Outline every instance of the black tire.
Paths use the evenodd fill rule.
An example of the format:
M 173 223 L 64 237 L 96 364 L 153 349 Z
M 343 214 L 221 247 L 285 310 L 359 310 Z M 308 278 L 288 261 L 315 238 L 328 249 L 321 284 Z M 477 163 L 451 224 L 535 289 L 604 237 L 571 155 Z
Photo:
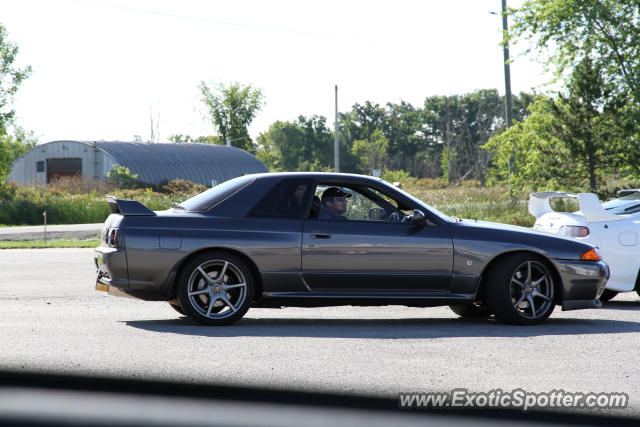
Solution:
M 168 304 L 177 312 L 182 315 L 185 316 L 187 315 L 185 313 L 179 305 L 174 304 L 170 302 Z
M 177 295 L 182 309 L 188 317 L 201 324 L 213 326 L 229 325 L 243 317 L 250 307 L 254 293 L 254 279 L 251 271 L 243 260 L 236 256 L 228 253 L 215 251 L 204 253 L 194 258 L 185 264 L 178 277 L 178 284 Z
M 492 314 L 488 307 L 483 305 L 471 304 L 455 304 L 449 306 L 452 311 L 459 316 L 465 318 L 488 318 Z
M 607 302 L 614 298 L 618 293 L 617 291 L 613 291 L 608 289 L 605 289 L 599 299 L 600 299 L 601 302 Z
M 555 300 L 556 288 L 554 277 L 548 264 L 540 258 L 530 254 L 518 254 L 503 258 L 496 263 L 490 271 L 487 279 L 487 300 L 489 308 L 500 322 L 517 325 L 533 325 L 541 323 L 549 317 L 555 308 Z

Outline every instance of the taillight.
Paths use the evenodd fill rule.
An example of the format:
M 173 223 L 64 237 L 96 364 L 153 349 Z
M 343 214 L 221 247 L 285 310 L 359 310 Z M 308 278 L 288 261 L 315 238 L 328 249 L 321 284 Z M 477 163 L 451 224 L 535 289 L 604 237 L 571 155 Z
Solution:
M 600 261 L 601 259 L 596 249 L 594 248 L 593 248 L 581 254 L 580 258 L 581 260 L 594 261 Z
M 562 235 L 572 237 L 585 237 L 589 235 L 589 228 L 582 226 L 575 226 L 565 225 L 560 227 L 557 233 L 558 235 Z
M 109 247 L 122 248 L 124 247 L 124 243 L 122 237 L 119 232 L 120 231 L 116 228 L 111 228 L 107 233 L 106 238 L 106 242 Z

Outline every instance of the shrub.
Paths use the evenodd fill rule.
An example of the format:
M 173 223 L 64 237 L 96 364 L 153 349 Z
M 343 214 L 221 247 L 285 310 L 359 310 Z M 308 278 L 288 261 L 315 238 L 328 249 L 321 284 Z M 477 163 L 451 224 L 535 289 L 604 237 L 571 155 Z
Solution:
M 402 182 L 410 177 L 409 173 L 403 170 L 399 170 L 395 171 L 386 169 L 382 171 L 381 178 L 388 182 Z
M 170 180 L 166 185 L 161 186 L 161 191 L 168 194 L 173 195 L 194 195 L 203 192 L 208 188 L 206 186 L 182 179 Z
M 110 181 L 119 188 L 126 189 L 136 188 L 138 185 L 138 174 L 132 174 L 129 168 L 116 164 L 112 166 L 112 170 L 107 173 L 107 176 Z

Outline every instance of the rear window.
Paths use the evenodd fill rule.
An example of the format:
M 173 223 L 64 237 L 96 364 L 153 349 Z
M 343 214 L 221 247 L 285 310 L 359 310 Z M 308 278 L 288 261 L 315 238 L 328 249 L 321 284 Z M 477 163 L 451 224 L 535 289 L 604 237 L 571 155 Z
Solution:
M 247 175 L 229 180 L 216 186 L 185 201 L 180 204 L 185 210 L 195 212 L 205 211 L 216 205 L 227 198 L 248 185 L 256 179 L 256 175 Z

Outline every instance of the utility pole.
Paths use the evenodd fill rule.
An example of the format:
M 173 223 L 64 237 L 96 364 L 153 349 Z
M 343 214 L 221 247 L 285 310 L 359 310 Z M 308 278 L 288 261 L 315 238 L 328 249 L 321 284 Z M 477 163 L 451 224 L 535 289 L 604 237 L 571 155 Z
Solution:
M 508 30 L 508 23 L 507 4 L 506 0 L 502 0 L 502 15 L 503 37 L 504 76 L 505 82 L 505 107 L 506 125 L 509 129 L 513 124 L 513 115 L 512 102 L 511 83 L 510 72 L 509 53 Z M 514 171 L 514 159 L 513 152 L 509 159 L 508 166 L 508 172 L 509 194 L 511 202 L 515 204 L 515 196 L 513 192 L 511 178 Z
M 511 89 L 510 69 L 509 58 L 508 25 L 507 3 L 506 0 L 502 0 L 502 16 L 503 38 L 504 77 L 505 81 L 505 112 L 506 128 L 512 127 L 513 121 L 512 96 Z M 509 159 L 508 166 L 508 173 L 509 193 L 512 203 L 515 202 L 515 196 L 513 193 L 511 182 L 511 177 L 514 166 L 513 152 Z M 497 15 L 494 11 L 489 13 Z
M 512 99 L 511 88 L 510 69 L 509 58 L 508 28 L 508 24 L 507 5 L 506 0 L 502 0 L 502 14 L 503 36 L 503 46 L 504 68 L 505 90 L 505 108 L 507 127 L 508 128 L 512 126 L 513 118 Z
M 334 157 L 335 173 L 340 172 L 339 163 L 339 138 L 338 134 L 339 130 L 338 111 L 338 88 L 335 84 L 335 114 L 334 137 Z

